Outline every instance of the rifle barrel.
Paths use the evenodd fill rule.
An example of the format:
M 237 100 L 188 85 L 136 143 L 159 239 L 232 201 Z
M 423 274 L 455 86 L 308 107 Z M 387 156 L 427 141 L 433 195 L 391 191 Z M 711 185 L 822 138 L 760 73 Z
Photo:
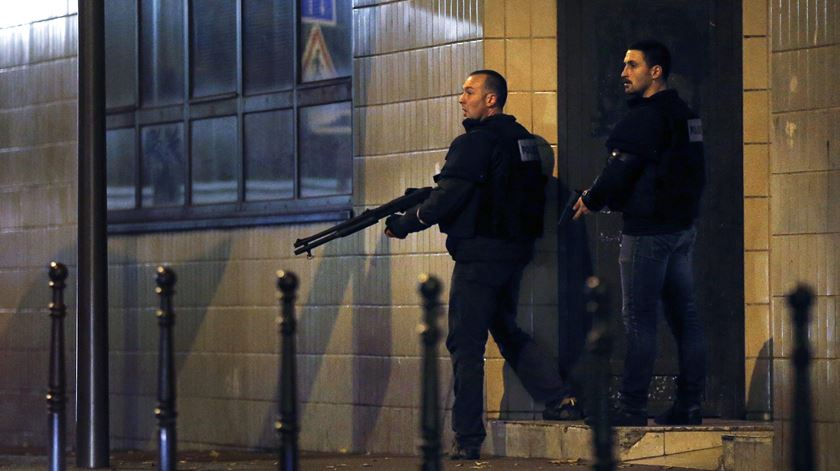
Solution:
M 404 195 L 376 208 L 366 210 L 359 215 L 306 238 L 298 239 L 294 242 L 294 254 L 310 253 L 315 248 L 337 238 L 344 237 L 352 234 L 375 224 L 381 219 L 396 213 L 405 211 L 427 199 L 432 190 L 431 186 L 417 189 L 413 188 L 407 189 Z
M 297 239 L 294 244 L 294 247 L 299 247 L 304 246 L 313 241 L 349 226 L 355 224 L 358 219 L 366 216 L 372 210 L 368 209 L 357 216 L 340 223 L 314 235 L 301 239 Z
M 317 247 L 337 238 L 341 238 L 361 230 L 377 223 L 380 218 L 372 217 L 371 218 L 351 220 L 346 222 L 354 222 L 339 228 L 337 226 L 328 231 L 324 231 L 320 238 L 310 237 L 306 242 L 295 248 L 294 254 L 297 255 L 308 252 Z

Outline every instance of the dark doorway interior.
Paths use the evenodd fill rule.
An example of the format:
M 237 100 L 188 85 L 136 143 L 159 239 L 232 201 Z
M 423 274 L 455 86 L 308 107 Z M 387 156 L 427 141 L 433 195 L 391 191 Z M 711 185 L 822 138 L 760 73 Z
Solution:
M 706 415 L 730 418 L 742 417 L 744 400 L 743 241 L 741 26 L 740 2 L 724 0 L 558 0 L 558 77 L 559 179 L 566 188 L 587 188 L 605 163 L 606 153 L 604 143 L 613 126 L 627 110 L 619 76 L 627 45 L 642 38 L 657 38 L 671 49 L 673 61 L 670 84 L 703 118 L 708 180 L 695 257 L 698 307 L 705 318 L 708 347 L 708 377 L 704 410 Z M 624 339 L 620 316 L 620 289 L 617 261 L 621 223 L 619 214 L 601 214 L 558 228 L 558 249 L 561 364 L 570 365 L 578 358 L 589 322 L 584 317 L 581 295 L 583 280 L 592 273 L 602 278 L 611 289 L 617 341 L 612 359 L 613 386 L 617 385 L 623 366 Z M 676 348 L 663 319 L 659 324 L 659 354 L 651 387 L 650 413 L 664 409 L 673 398 L 677 361 Z

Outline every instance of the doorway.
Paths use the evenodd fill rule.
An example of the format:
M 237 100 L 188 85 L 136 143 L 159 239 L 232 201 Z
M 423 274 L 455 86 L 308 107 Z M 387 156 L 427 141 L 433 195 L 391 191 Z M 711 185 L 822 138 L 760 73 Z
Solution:
M 672 55 L 672 69 L 669 84 L 703 119 L 708 181 L 698 227 L 698 240 L 695 253 L 696 297 L 707 335 L 707 379 L 704 414 L 711 417 L 742 418 L 744 400 L 743 188 L 742 155 L 741 3 L 724 0 L 558 0 L 558 178 L 567 191 L 561 191 L 559 204 L 564 204 L 569 189 L 587 189 L 606 162 L 605 140 L 626 111 L 625 99 L 619 77 L 627 45 L 641 39 L 656 38 L 668 46 Z M 558 276 L 561 365 L 572 366 L 581 353 L 589 324 L 583 309 L 582 286 L 586 276 L 598 275 L 610 289 L 615 340 L 611 364 L 612 383 L 611 396 L 615 396 L 623 367 L 624 347 L 623 328 L 620 317 L 621 298 L 618 265 L 621 218 L 620 214 L 596 214 L 581 222 L 565 223 L 558 227 Z M 650 390 L 649 412 L 655 415 L 673 402 L 678 369 L 676 347 L 664 320 L 660 315 L 658 355 Z

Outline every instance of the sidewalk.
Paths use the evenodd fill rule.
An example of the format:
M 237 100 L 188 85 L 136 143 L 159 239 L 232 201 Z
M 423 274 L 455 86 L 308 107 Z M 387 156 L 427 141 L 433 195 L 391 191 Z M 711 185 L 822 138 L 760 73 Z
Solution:
M 301 471 L 349 471 L 354 470 L 377 471 L 407 471 L 420 469 L 421 458 L 414 456 L 334 454 L 305 452 L 301 454 L 300 465 Z M 238 471 L 277 470 L 277 458 L 274 454 L 254 452 L 213 451 L 187 451 L 179 453 L 178 470 Z M 572 463 L 533 458 L 526 459 L 489 457 L 478 461 L 451 461 L 443 457 L 444 470 L 451 471 L 486 470 L 493 471 L 582 471 L 591 468 L 587 463 Z M 42 470 L 47 468 L 47 458 L 43 455 L 34 455 L 42 451 L 24 450 L 0 450 L 0 470 Z M 156 452 L 113 452 L 110 465 L 112 470 L 150 470 L 156 468 Z M 675 470 L 688 468 L 681 468 L 632 465 L 619 465 L 620 470 L 640 471 Z M 75 457 L 68 455 L 68 470 L 76 470 Z

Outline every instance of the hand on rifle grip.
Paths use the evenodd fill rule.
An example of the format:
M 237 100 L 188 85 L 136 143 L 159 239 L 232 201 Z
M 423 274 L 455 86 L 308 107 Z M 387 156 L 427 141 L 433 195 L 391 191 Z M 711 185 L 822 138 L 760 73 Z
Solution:
M 403 216 L 400 214 L 393 214 L 386 218 L 385 225 L 386 225 L 385 232 L 386 236 L 393 238 L 405 239 L 408 233 L 399 229 L 399 219 Z

